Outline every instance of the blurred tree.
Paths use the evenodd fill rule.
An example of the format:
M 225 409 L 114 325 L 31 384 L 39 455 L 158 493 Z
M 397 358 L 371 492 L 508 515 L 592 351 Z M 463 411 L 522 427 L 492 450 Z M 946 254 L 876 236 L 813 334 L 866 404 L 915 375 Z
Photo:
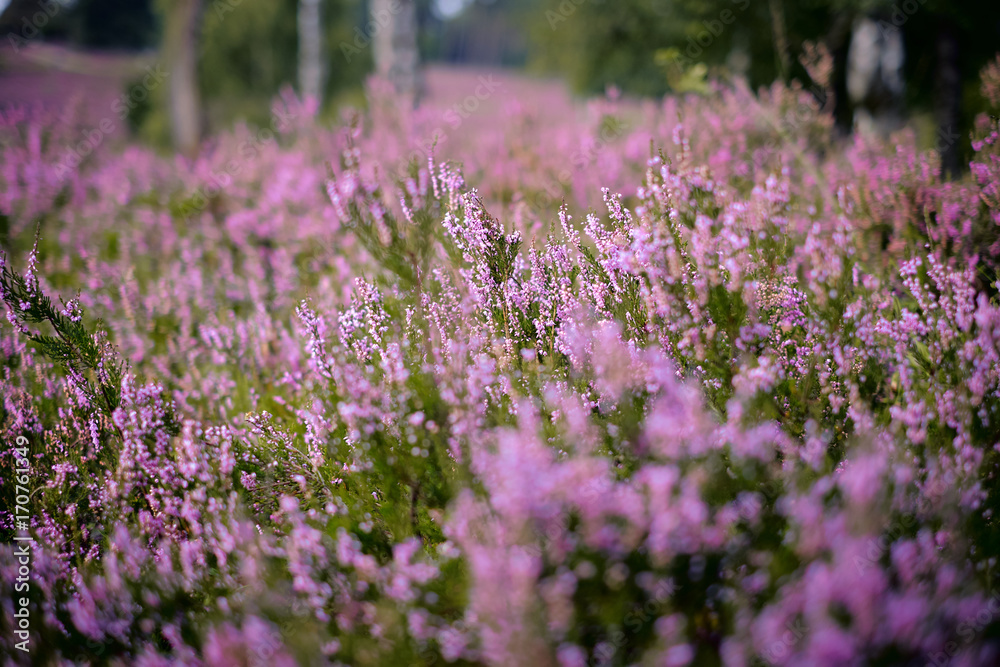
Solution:
M 1000 49 L 1000 3 L 975 0 L 808 0 L 821 10 L 850 26 L 857 17 L 868 17 L 875 21 L 882 38 L 901 35 L 905 48 L 905 98 L 910 112 L 927 112 L 933 116 L 936 128 L 929 143 L 940 151 L 945 172 L 955 175 L 971 157 L 971 147 L 968 137 L 976 115 L 986 109 L 979 88 L 978 72 Z M 849 121 L 850 111 L 842 106 L 840 120 L 843 124 Z
M 376 71 L 391 82 L 399 94 L 414 101 L 419 97 L 421 85 L 419 67 L 417 8 L 415 0 L 372 0 L 372 8 L 374 52 Z
M 68 18 L 71 12 L 64 2 L 57 0 L 39 3 L 38 0 L 12 0 L 0 14 L 0 34 L 4 34 L 6 45 L 18 49 L 25 44 L 39 37 L 51 38 L 64 40 L 68 37 L 70 30 Z
M 323 50 L 323 31 L 321 11 L 321 0 L 299 0 L 298 19 L 299 51 L 299 90 L 302 97 L 315 99 L 321 103 L 323 96 L 323 82 L 325 70 L 325 60 Z
M 201 0 L 159 0 L 159 5 L 164 16 L 163 53 L 169 78 L 169 92 L 168 103 L 172 142 L 176 149 L 189 155 L 196 151 L 201 138 L 201 116 L 197 64 L 198 32 L 201 13 Z
M 874 17 L 862 16 L 854 20 L 845 75 L 849 100 L 854 108 L 854 125 L 878 132 L 885 136 L 900 128 L 904 120 L 902 116 L 905 85 L 903 77 L 905 50 L 901 30 L 885 30 Z
M 206 0 L 198 25 L 199 42 L 196 57 L 198 93 L 201 100 L 200 116 L 203 126 L 210 132 L 231 126 L 234 121 L 241 119 L 253 126 L 265 127 L 271 124 L 271 103 L 283 85 L 302 84 L 299 34 L 300 0 Z M 356 101 L 364 76 L 370 71 L 372 60 L 370 39 L 363 38 L 366 15 L 363 0 L 319 0 L 317 7 L 320 17 L 321 96 L 330 110 L 346 98 Z M 161 145 L 170 142 L 169 91 L 157 90 L 138 130 L 145 139 Z M 166 4 L 160 8 L 166 17 L 168 0 L 160 0 Z
M 359 88 L 372 63 L 370 36 L 365 36 L 366 14 L 362 0 L 320 0 L 314 8 L 319 17 L 319 39 L 313 30 L 305 31 L 306 41 L 313 40 L 313 44 L 300 49 L 300 13 L 302 0 L 215 0 L 206 8 L 201 32 L 202 42 L 199 64 L 200 85 L 210 126 L 216 128 L 226 126 L 240 117 L 255 125 L 267 125 L 270 121 L 271 101 L 283 85 L 299 82 L 301 92 L 308 84 L 300 76 L 300 56 L 314 50 L 308 59 L 319 57 L 321 66 L 319 78 L 322 93 L 319 97 L 335 105 L 338 96 L 346 95 Z
M 202 43 L 198 69 L 201 91 L 204 97 L 209 124 L 213 127 L 224 127 L 240 116 L 255 124 L 267 124 L 271 100 L 282 85 L 296 82 L 298 70 L 298 29 L 297 22 L 298 0 L 246 0 L 238 1 L 220 0 L 210 4 L 204 16 L 201 29 Z
M 976 115 L 986 109 L 980 90 L 978 74 L 982 67 L 1000 51 L 1000 3 L 971 0 L 907 0 L 893 4 L 886 11 L 884 27 L 897 27 L 903 32 L 907 53 L 906 69 L 909 101 L 911 106 L 928 109 L 933 112 L 937 127 L 934 143 L 941 152 L 945 168 L 953 174 L 966 165 L 972 152 L 968 136 Z
M 905 94 L 909 109 L 934 111 L 938 124 L 938 142 L 947 169 L 954 171 L 969 148 L 967 137 L 974 115 L 983 109 L 977 79 L 979 70 L 1000 47 L 1000 3 L 977 0 L 797 0 L 647 0 L 543 0 L 535 10 L 523 12 L 525 28 L 531 35 L 528 61 L 536 69 L 562 72 L 579 92 L 599 93 L 612 84 L 634 94 L 659 95 L 675 87 L 695 90 L 706 76 L 746 75 L 753 85 L 765 85 L 778 78 L 808 80 L 797 58 L 805 41 L 823 41 L 834 56 L 835 113 L 842 128 L 850 128 L 853 116 L 846 89 L 846 74 L 852 27 L 858 17 L 871 17 L 881 32 L 900 31 L 905 47 Z M 522 0 L 496 0 L 497 5 L 523 6 Z
M 535 69 L 553 69 L 567 73 L 571 84 L 580 92 L 597 93 L 614 84 L 627 92 L 646 95 L 663 95 L 670 87 L 665 69 L 675 65 L 686 69 L 700 64 L 711 70 L 724 67 L 732 55 L 737 56 L 730 69 L 744 71 L 756 82 L 772 81 L 778 73 L 772 30 L 774 24 L 770 10 L 774 3 L 746 0 L 544 0 L 529 26 L 533 36 L 530 60 Z M 656 52 L 673 48 L 667 61 L 655 57 Z
M 537 2 L 526 0 L 470 0 L 458 15 L 446 17 L 434 10 L 434 4 L 430 2 L 424 31 L 434 38 L 434 51 L 427 53 L 428 59 L 499 66 L 520 67 L 525 65 L 528 48 L 528 28 L 533 20 L 541 19 Z

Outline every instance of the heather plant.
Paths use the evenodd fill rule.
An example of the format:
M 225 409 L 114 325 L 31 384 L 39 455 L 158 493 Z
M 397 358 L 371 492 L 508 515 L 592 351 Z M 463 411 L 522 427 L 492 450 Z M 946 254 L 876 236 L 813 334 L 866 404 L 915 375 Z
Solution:
M 5 156 L 3 201 L 0 207 L 0 234 L 8 244 L 30 237 L 32 223 L 39 218 L 59 214 L 63 207 L 77 195 L 79 182 L 73 178 L 81 164 L 94 160 L 78 159 L 73 164 L 65 160 L 65 147 L 78 139 L 82 127 L 77 118 L 79 100 L 74 100 L 58 113 L 48 109 L 7 106 L 0 114 L 0 142 Z
M 324 129 L 286 94 L 274 107 L 288 122 L 268 141 L 244 126 L 211 142 L 194 161 L 111 147 L 72 172 L 72 202 L 34 197 L 59 155 L 4 142 L 3 209 L 11 235 L 0 276 L 4 304 L 0 477 L 6 490 L 20 473 L 14 443 L 27 438 L 32 516 L 25 531 L 6 503 L 0 513 L 4 533 L 32 535 L 30 655 L 14 647 L 18 567 L 14 546 L 0 549 L 0 642 L 10 663 L 210 664 L 728 664 L 994 664 L 1000 647 L 996 468 L 1000 436 L 1000 286 L 996 272 L 996 119 L 982 118 L 970 175 L 944 182 L 936 152 L 919 152 L 911 135 L 837 143 L 828 111 L 809 90 L 778 85 L 755 94 L 739 82 L 651 106 L 606 96 L 532 141 L 482 130 L 484 147 L 458 134 L 414 156 L 440 110 L 379 107 Z M 59 136 L 55 118 L 22 118 L 11 125 L 23 136 Z M 532 132 L 543 124 L 517 108 L 504 117 Z M 555 174 L 560 196 L 534 197 Z M 996 67 L 983 73 L 987 98 L 996 89 Z

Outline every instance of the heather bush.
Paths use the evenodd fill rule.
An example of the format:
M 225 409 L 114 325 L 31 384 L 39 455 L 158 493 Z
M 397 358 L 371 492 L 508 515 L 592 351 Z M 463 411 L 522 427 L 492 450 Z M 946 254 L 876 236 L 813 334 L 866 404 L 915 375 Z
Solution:
M 1000 602 L 997 596 L 1000 345 L 997 119 L 981 117 L 969 176 L 946 182 L 935 152 L 918 152 L 912 135 L 837 141 L 828 111 L 812 91 L 778 85 L 757 93 L 738 83 L 659 103 L 596 99 L 574 121 L 548 126 L 513 104 L 501 114 L 524 134 L 484 130 L 427 145 L 440 110 L 392 108 L 374 88 L 372 109 L 327 130 L 288 94 L 277 100 L 271 136 L 241 126 L 206 145 L 198 159 L 163 158 L 133 146 L 67 166 L 57 145 L 67 121 L 21 110 L 4 114 L 1 214 L 8 234 L 0 284 L 4 303 L 0 475 L 8 508 L 25 438 L 32 517 L 25 532 L 12 509 L 0 510 L 5 534 L 32 535 L 30 655 L 15 648 L 16 546 L 0 549 L 0 641 L 7 662 L 162 664 L 796 665 L 994 663 L 1000 655 Z M 984 93 L 996 104 L 997 66 L 984 72 Z

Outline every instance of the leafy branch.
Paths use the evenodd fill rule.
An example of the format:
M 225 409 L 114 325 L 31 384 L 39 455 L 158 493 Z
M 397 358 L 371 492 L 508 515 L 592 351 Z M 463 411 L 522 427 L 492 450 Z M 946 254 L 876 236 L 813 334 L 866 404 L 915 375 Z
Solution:
M 119 359 L 100 321 L 92 334 L 83 323 L 83 312 L 75 298 L 63 303 L 63 310 L 57 310 L 49 297 L 41 291 L 35 273 L 37 262 L 37 242 L 29 257 L 28 270 L 23 276 L 14 272 L 7 262 L 6 256 L 0 254 L 0 295 L 8 309 L 7 318 L 16 329 L 35 343 L 46 356 L 59 364 L 73 383 L 93 405 L 113 424 L 112 414 L 120 406 L 122 398 L 121 385 L 127 367 L 125 362 Z M 48 335 L 29 329 L 26 324 L 51 324 L 55 335 Z M 122 432 L 115 426 L 121 438 Z

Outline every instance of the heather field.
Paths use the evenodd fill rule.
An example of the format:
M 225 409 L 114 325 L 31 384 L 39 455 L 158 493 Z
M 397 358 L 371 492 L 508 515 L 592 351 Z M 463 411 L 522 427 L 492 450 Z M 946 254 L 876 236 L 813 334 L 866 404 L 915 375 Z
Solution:
M 205 142 L 195 157 L 166 156 L 101 128 L 105 106 L 6 105 L 0 112 L 0 291 L 7 315 L 0 323 L 0 531 L 0 655 L 4 664 L 228 665 L 727 665 L 1000 665 L 1000 148 L 997 117 L 980 115 L 967 172 L 945 180 L 937 150 L 922 150 L 911 128 L 887 138 L 837 134 L 818 70 L 812 87 L 714 82 L 705 93 L 640 101 L 616 93 L 579 103 L 549 84 L 496 73 L 430 70 L 427 100 L 413 111 L 374 79 L 364 108 L 324 122 L 290 91 L 275 99 L 270 127 L 237 126 Z M 1000 58 L 982 72 L 982 93 L 1000 114 Z

